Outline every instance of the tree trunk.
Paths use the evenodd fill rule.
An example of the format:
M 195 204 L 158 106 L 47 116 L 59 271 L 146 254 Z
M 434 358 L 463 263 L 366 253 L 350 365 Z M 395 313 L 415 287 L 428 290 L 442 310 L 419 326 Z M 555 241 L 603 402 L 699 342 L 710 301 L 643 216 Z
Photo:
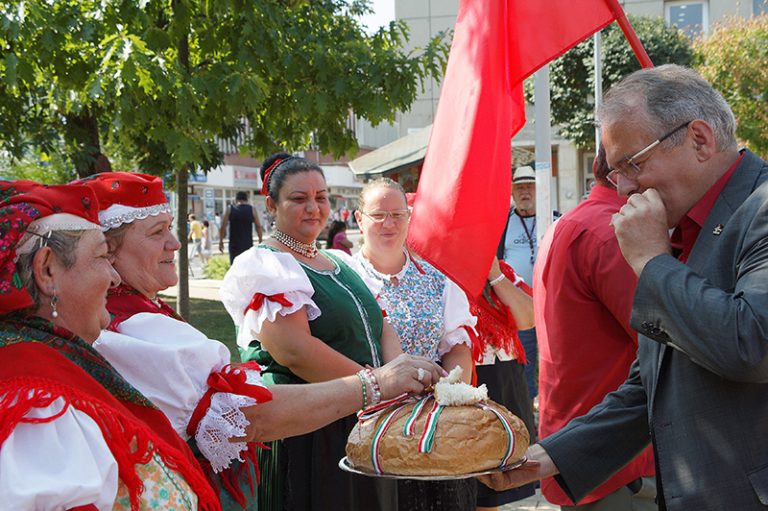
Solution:
M 190 310 L 189 291 L 189 254 L 187 241 L 188 237 L 187 215 L 188 207 L 188 165 L 183 165 L 176 173 L 176 181 L 177 203 L 176 213 L 177 223 L 177 236 L 182 245 L 178 255 L 178 273 L 179 279 L 177 297 L 177 305 L 176 310 L 183 318 L 188 319 Z
M 190 310 L 189 295 L 189 262 L 187 218 L 188 212 L 188 173 L 190 169 L 190 163 L 184 163 L 176 174 L 177 210 L 176 214 L 178 238 L 182 245 L 179 255 L 179 278 L 177 298 L 177 311 L 183 318 L 188 319 Z M 186 79 L 189 80 L 190 58 L 188 33 L 183 33 L 177 43 L 179 65 L 186 71 Z M 172 8 L 175 14 L 181 6 L 181 0 L 172 0 Z
M 64 135 L 69 151 L 69 156 L 80 178 L 98 173 L 112 171 L 108 157 L 101 152 L 98 122 L 95 115 L 87 108 L 81 115 L 69 114 L 65 116 L 66 124 L 64 131 Z

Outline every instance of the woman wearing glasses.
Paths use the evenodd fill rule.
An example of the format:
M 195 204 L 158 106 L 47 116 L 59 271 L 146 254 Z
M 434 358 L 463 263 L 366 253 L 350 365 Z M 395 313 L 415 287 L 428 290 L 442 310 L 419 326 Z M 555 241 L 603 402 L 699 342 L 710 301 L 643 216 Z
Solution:
M 330 208 L 324 174 L 318 165 L 305 159 L 281 153 L 264 160 L 261 171 L 266 205 L 276 224 L 270 239 L 238 256 L 225 278 L 221 290 L 222 301 L 238 327 L 238 342 L 243 360 L 255 360 L 263 369 L 262 377 L 268 385 L 325 381 L 358 373 L 366 406 L 380 401 L 380 383 L 366 366 L 377 367 L 403 353 L 397 336 L 386 322 L 376 301 L 358 275 L 334 253 L 316 250 L 316 239 L 328 219 Z M 259 509 L 339 509 L 391 509 L 395 503 L 395 488 L 392 481 L 352 475 L 341 471 L 337 465 L 343 456 L 347 437 L 357 419 L 350 415 L 314 433 L 271 443 L 271 451 L 260 452 L 262 475 L 259 497 Z M 434 364 L 414 358 L 413 375 L 415 390 L 420 390 L 439 378 L 441 370 Z
M 427 262 L 413 260 L 405 246 L 409 216 L 405 192 L 399 184 L 386 177 L 367 184 L 361 192 L 358 209 L 355 214 L 363 234 L 364 246 L 354 257 L 354 266 L 377 299 L 389 322 L 399 336 L 402 349 L 406 353 L 423 356 L 441 364 L 447 371 L 461 365 L 464 379 L 468 384 L 472 376 L 472 352 L 468 330 L 474 327 L 476 319 L 470 312 L 466 295 L 452 282 Z M 473 479 L 446 481 L 398 480 L 398 493 L 399 509 L 416 510 L 475 510 L 476 487 Z

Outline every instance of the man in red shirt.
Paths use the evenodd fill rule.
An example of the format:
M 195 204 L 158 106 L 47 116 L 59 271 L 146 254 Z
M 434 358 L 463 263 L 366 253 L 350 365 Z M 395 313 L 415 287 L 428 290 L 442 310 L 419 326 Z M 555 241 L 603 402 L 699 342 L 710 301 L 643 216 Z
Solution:
M 597 183 L 586 200 L 560 218 L 545 234 L 534 269 L 534 305 L 540 354 L 539 371 L 539 437 L 544 438 L 563 428 L 571 419 L 585 414 L 624 382 L 637 352 L 637 333 L 628 325 L 637 277 L 622 256 L 610 218 L 626 203 L 606 177 L 609 170 L 605 161 L 605 152 L 602 145 L 592 167 Z M 648 448 L 637 458 L 575 505 L 551 477 L 542 481 L 542 493 L 549 502 L 560 505 L 563 510 L 620 511 L 656 510 L 655 495 L 654 468 L 652 449 Z

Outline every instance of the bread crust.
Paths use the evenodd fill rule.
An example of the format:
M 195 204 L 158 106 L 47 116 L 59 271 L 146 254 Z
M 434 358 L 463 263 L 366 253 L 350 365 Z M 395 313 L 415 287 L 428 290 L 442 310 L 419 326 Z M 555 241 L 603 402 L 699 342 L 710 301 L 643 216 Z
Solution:
M 419 453 L 419 443 L 429 411 L 423 410 L 416 421 L 413 436 L 403 436 L 404 425 L 416 403 L 410 403 L 399 411 L 382 439 L 379 449 L 379 463 L 383 473 L 397 475 L 440 476 L 451 476 L 491 470 L 499 467 L 508 447 L 508 436 L 501 422 L 493 412 L 474 405 L 445 407 L 439 416 L 432 450 L 428 453 Z M 389 414 L 392 408 L 370 419 L 358 421 L 349 436 L 346 448 L 347 459 L 359 471 L 374 472 L 371 456 L 371 444 L 375 432 L 379 425 Z M 495 409 L 504 416 L 512 428 L 514 434 L 515 446 L 510 462 L 517 461 L 523 457 L 529 444 L 529 434 L 524 422 L 502 406 L 489 400 L 486 405 Z

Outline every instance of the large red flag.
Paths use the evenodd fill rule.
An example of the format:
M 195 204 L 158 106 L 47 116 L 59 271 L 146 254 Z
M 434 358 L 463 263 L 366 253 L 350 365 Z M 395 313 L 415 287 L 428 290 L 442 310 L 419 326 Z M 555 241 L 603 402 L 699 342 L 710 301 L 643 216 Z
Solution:
M 525 123 L 522 81 L 540 67 L 619 17 L 626 21 L 617 0 L 461 0 L 448 65 L 419 184 L 407 241 L 413 249 L 475 297 L 481 291 L 502 233 L 510 202 L 511 172 L 510 139 Z

